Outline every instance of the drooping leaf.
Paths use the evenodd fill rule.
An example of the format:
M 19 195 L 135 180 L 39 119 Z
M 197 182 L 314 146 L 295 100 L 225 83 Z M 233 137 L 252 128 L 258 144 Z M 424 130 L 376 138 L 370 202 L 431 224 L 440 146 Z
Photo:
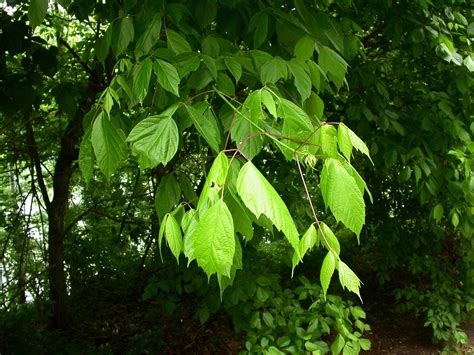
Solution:
M 158 244 L 161 261 L 163 261 L 162 252 L 162 243 L 165 231 L 166 225 L 166 221 L 169 216 L 168 212 L 167 214 L 165 214 L 161 223 L 158 236 Z
M 338 125 L 337 141 L 339 148 L 339 149 L 348 161 L 350 162 L 352 151 L 353 145 L 352 147 L 352 142 L 348 128 L 343 124 L 342 123 Z
M 323 116 L 325 106 L 323 100 L 315 92 L 311 92 L 311 93 L 308 99 L 306 100 L 305 105 L 305 109 L 307 113 L 311 116 L 315 116 L 318 120 L 321 120 Z
M 165 229 L 164 234 L 169 247 L 176 259 L 179 265 L 179 257 L 184 248 L 183 244 L 183 240 L 181 232 L 180 227 L 173 214 L 169 214 L 165 222 Z
M 273 187 L 254 165 L 249 160 L 240 170 L 237 181 L 237 191 L 240 197 L 248 209 L 258 218 L 262 215 L 265 215 L 279 231 L 282 231 L 297 254 L 299 260 L 300 259 L 299 244 L 299 235 L 293 220 L 286 205 Z
M 179 97 L 179 89 L 180 79 L 177 71 L 175 67 L 171 64 L 160 59 L 155 60 L 153 68 L 157 77 L 158 82 L 162 88 L 178 97 Z
M 141 169 L 152 168 L 160 164 L 166 165 L 173 157 L 177 152 L 179 141 L 179 132 L 176 123 L 171 117 L 163 116 L 151 116 L 138 123 L 131 131 L 127 139 L 131 143 L 132 149 L 132 154 L 137 156 Z
M 198 204 L 197 209 L 201 210 L 204 204 L 206 199 L 212 197 L 210 191 L 213 190 L 220 192 L 224 185 L 228 172 L 229 166 L 227 157 L 224 152 L 220 152 L 215 159 L 210 169 L 203 187 L 202 191 L 200 195 Z
M 360 290 L 361 282 L 357 275 L 341 260 L 339 260 L 338 264 L 339 280 L 341 285 L 346 288 L 351 292 L 355 293 L 362 301 L 360 294 Z
M 300 241 L 299 246 L 299 247 L 301 258 L 318 243 L 319 243 L 319 238 L 318 233 L 316 229 L 312 223 L 309 228 L 306 231 Z M 297 258 L 297 254 L 293 253 L 292 264 L 292 274 L 299 261 Z
M 328 251 L 332 251 L 337 255 L 341 254 L 340 253 L 340 246 L 339 242 L 337 238 L 333 232 L 324 222 L 320 222 L 318 230 L 318 234 L 319 236 L 318 238 L 321 242 Z
M 41 24 L 45 17 L 47 13 L 48 7 L 48 0 L 30 0 L 30 4 L 28 10 L 28 19 L 30 23 L 30 26 L 34 28 L 35 27 Z
M 97 58 L 100 62 L 104 62 L 107 57 L 109 53 L 110 48 L 112 39 L 113 27 L 112 25 L 109 25 L 103 36 L 98 39 L 96 43 L 95 49 L 95 53 Z
M 146 96 L 148 92 L 149 84 L 152 71 L 153 64 L 151 58 L 147 58 L 141 62 L 134 68 L 133 73 L 133 82 L 132 86 L 133 88 L 133 93 L 140 103 L 142 103 Z
M 330 281 L 334 272 L 336 267 L 336 263 L 337 259 L 332 251 L 328 251 L 323 261 L 322 266 L 320 272 L 320 280 L 323 291 L 324 298 L 325 297 L 326 297 L 328 286 L 329 288 Z
M 330 158 L 325 161 L 320 180 L 320 185 L 323 198 L 325 205 L 330 208 L 336 220 L 340 221 L 348 228 L 359 236 L 363 225 L 365 222 L 365 203 L 363 197 L 363 192 L 361 192 L 355 180 L 342 165 L 338 160 Z
M 235 96 L 235 87 L 233 82 L 231 78 L 226 74 L 222 73 L 218 73 L 217 80 L 217 89 L 225 94 L 229 96 Z
M 147 55 L 158 40 L 160 36 L 162 22 L 161 19 L 161 13 L 156 13 L 151 21 L 143 33 L 138 40 L 135 49 L 135 56 L 138 58 L 142 56 Z
M 134 28 L 132 20 L 128 17 L 125 17 L 115 23 L 113 31 L 112 48 L 116 57 L 120 56 L 128 47 L 130 43 L 134 37 Z
M 92 126 L 90 126 L 85 132 L 80 145 L 79 156 L 79 161 L 78 159 L 79 167 L 87 185 L 89 183 L 93 176 L 95 158 L 92 144 L 91 139 Z
M 267 37 L 268 31 L 268 16 L 265 12 L 261 11 L 254 15 L 251 19 L 249 23 L 249 30 L 255 29 L 253 38 L 254 48 L 259 48 L 263 44 Z
M 309 73 L 305 62 L 300 61 L 296 59 L 294 59 L 287 63 L 290 71 L 294 78 L 294 82 L 303 102 L 311 95 L 311 91 L 312 85 Z
M 222 300 L 222 296 L 225 289 L 233 284 L 237 270 L 242 269 L 243 265 L 242 264 L 242 248 L 239 239 L 235 235 L 235 251 L 232 266 L 230 273 L 230 277 L 217 273 L 217 275 L 220 291 L 221 300 Z
M 276 108 L 275 101 L 271 93 L 266 90 L 261 90 L 261 101 L 271 115 L 275 118 L 277 118 L 277 112 Z
M 244 114 L 237 116 L 235 120 L 231 129 L 231 137 L 238 147 L 249 159 L 253 159 L 261 150 L 263 146 L 263 136 L 258 128 L 253 124 L 249 121 L 250 119 L 243 116 Z
M 219 127 L 216 119 L 214 115 L 210 111 L 210 114 L 204 115 L 204 111 L 209 110 L 209 108 L 204 108 L 204 110 L 199 110 L 192 106 L 186 106 L 186 109 L 194 125 L 198 131 L 204 138 L 209 145 L 216 153 L 220 151 L 221 139 L 221 135 Z
M 338 89 L 340 89 L 344 80 L 348 65 L 344 59 L 336 52 L 328 47 L 324 46 L 320 46 L 319 54 L 318 63 L 324 72 L 326 72 L 329 77 L 334 83 Z
M 122 162 L 126 152 L 126 145 L 125 136 L 122 130 L 117 128 L 104 113 L 100 113 L 94 122 L 91 134 L 91 140 L 95 155 L 100 169 L 108 181 L 110 180 L 110 176 L 118 167 Z
M 208 209 L 201 217 L 194 230 L 190 238 L 193 248 L 195 257 L 198 264 L 206 273 L 209 277 L 215 273 L 219 273 L 224 276 L 230 277 L 230 273 L 235 252 L 235 245 L 234 228 L 232 216 L 227 206 L 222 200 L 218 200 L 215 204 Z
M 215 80 L 217 80 L 217 75 L 218 71 L 217 69 L 216 60 L 208 55 L 202 54 L 201 56 L 203 60 L 204 63 L 208 69 L 211 74 L 212 78 Z
M 191 52 L 192 50 L 190 45 L 186 40 L 186 39 L 176 32 L 170 29 L 167 29 L 166 32 L 168 47 L 170 49 L 177 55 L 182 53 Z
M 362 153 L 367 156 L 372 163 L 373 165 L 373 162 L 370 156 L 369 150 L 365 143 L 351 130 L 347 127 L 351 141 L 352 145 L 354 148 Z
M 180 199 L 181 195 L 181 191 L 180 186 L 173 174 L 169 174 L 162 177 L 155 194 L 155 209 L 160 221 L 162 220 L 166 213 L 170 212 L 178 203 Z

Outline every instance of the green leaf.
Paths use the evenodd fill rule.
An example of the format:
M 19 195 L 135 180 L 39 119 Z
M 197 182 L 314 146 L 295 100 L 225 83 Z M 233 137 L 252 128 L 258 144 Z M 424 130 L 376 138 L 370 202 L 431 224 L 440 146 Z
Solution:
M 202 51 L 202 53 L 210 56 L 211 57 L 216 58 L 219 56 L 220 48 L 218 38 L 217 38 L 213 36 L 206 36 L 202 41 L 201 45 Z
M 311 94 L 312 90 L 311 92 L 312 85 L 309 73 L 307 67 L 305 63 L 296 59 L 292 59 L 288 64 L 288 66 L 294 78 L 294 83 L 300 95 L 303 103 Z
M 132 20 L 128 17 L 125 17 L 120 20 L 114 25 L 112 45 L 112 48 L 116 57 L 120 56 L 128 47 L 130 43 L 134 38 L 134 28 Z
M 319 243 L 319 238 L 318 233 L 316 229 L 312 223 L 303 236 L 299 243 L 299 247 L 301 259 L 303 258 L 306 253 L 314 247 L 316 243 Z M 298 255 L 294 252 L 292 260 L 292 272 L 293 274 L 295 267 L 299 264 Z
M 271 115 L 275 118 L 277 118 L 277 112 L 275 102 L 272 94 L 266 90 L 261 89 L 261 101 Z
M 186 106 L 186 109 L 194 125 L 198 131 L 204 138 L 211 148 L 217 153 L 220 151 L 221 139 L 221 135 L 219 127 L 216 119 L 212 112 L 210 112 L 205 116 L 203 111 L 209 111 L 211 108 L 207 107 L 203 110 L 199 110 L 192 106 Z
M 342 85 L 347 69 L 348 65 L 342 57 L 336 52 L 328 47 L 324 46 L 320 46 L 318 61 L 318 63 L 324 72 L 326 72 L 330 79 L 333 81 L 337 88 L 339 90 Z
M 131 89 L 123 75 L 117 75 L 115 79 L 117 82 L 127 95 L 130 101 L 134 100 L 133 99 L 133 95 Z
M 322 286 L 324 298 L 326 298 L 327 290 L 329 286 L 330 282 L 331 279 L 336 267 L 336 260 L 337 260 L 332 251 L 328 251 L 323 261 L 322 266 L 320 272 L 320 281 Z
M 253 159 L 261 150 L 263 146 L 263 135 L 258 133 L 261 131 L 251 123 L 249 122 L 250 118 L 246 118 L 239 114 L 234 121 L 234 123 L 231 129 L 231 137 L 238 147 L 249 159 Z
M 183 242 L 181 231 L 179 225 L 173 215 L 169 214 L 165 222 L 165 229 L 164 234 L 169 247 L 176 259 L 179 265 L 179 256 L 182 251 L 184 247 Z
M 217 69 L 216 60 L 208 55 L 202 54 L 201 57 L 202 58 L 204 63 L 208 69 L 211 74 L 212 78 L 215 80 L 217 80 Z
M 314 40 L 307 36 L 303 36 L 305 37 L 300 38 L 296 44 L 294 50 L 294 56 L 298 59 L 304 61 L 305 61 L 313 57 L 314 50 L 315 48 L 315 44 Z
M 83 176 L 87 185 L 89 183 L 93 176 L 95 158 L 92 144 L 91 139 L 92 126 L 89 127 L 84 134 L 80 146 L 78 163 Z
M 174 156 L 177 152 L 179 141 L 179 132 L 176 123 L 171 117 L 163 116 L 151 116 L 138 123 L 132 130 L 127 139 L 131 144 L 132 148 L 132 154 L 137 156 L 141 169 L 152 168 L 160 164 L 166 165 Z
M 148 92 L 149 84 L 152 71 L 153 64 L 151 59 L 147 58 L 134 67 L 133 74 L 132 73 L 133 79 L 132 85 L 133 89 L 133 93 L 140 103 L 142 103 L 146 96 Z
M 109 53 L 111 43 L 112 39 L 113 27 L 112 25 L 109 25 L 103 36 L 98 39 L 95 46 L 95 53 L 97 58 L 100 62 L 104 62 L 107 57 Z
M 278 116 L 284 119 L 284 123 L 283 121 L 282 135 L 292 138 L 297 141 L 285 139 L 282 142 L 295 149 L 300 147 L 302 142 L 306 141 L 313 133 L 314 128 L 307 114 L 299 107 L 290 101 L 282 98 L 279 100 L 278 111 Z M 280 147 L 287 160 L 293 159 L 293 152 L 284 147 Z
M 161 261 L 163 262 L 162 252 L 161 245 L 162 247 L 162 242 L 166 226 L 166 221 L 169 216 L 169 214 L 165 214 L 160 226 L 158 237 L 158 244 Z
M 178 203 L 181 197 L 181 191 L 180 186 L 173 174 L 169 174 L 162 177 L 156 191 L 155 196 L 155 209 L 160 221 L 162 220 L 166 213 L 170 212 Z
M 100 113 L 94 122 L 91 134 L 91 140 L 95 155 L 100 169 L 108 181 L 110 181 L 110 177 L 122 162 L 125 156 L 127 147 L 126 145 L 125 136 L 122 130 L 115 127 L 110 120 L 104 113 Z
M 444 206 L 440 203 L 433 208 L 432 213 L 433 219 L 438 223 L 439 223 L 443 216 L 444 211 L 443 207 Z
M 362 153 L 367 156 L 372 163 L 373 165 L 373 162 L 370 156 L 369 150 L 365 143 L 351 130 L 348 127 L 347 129 L 349 132 L 351 142 L 354 148 Z
M 361 192 L 355 180 L 341 164 L 340 162 L 331 158 L 326 160 L 321 174 L 320 185 L 325 205 L 330 208 L 337 221 L 341 221 L 344 225 L 355 233 L 359 237 L 362 227 L 365 222 L 365 203 L 363 197 L 363 192 Z
M 45 17 L 47 13 L 48 7 L 48 0 L 30 0 L 30 4 L 28 10 L 28 19 L 30 23 L 30 26 L 33 28 L 41 24 Z
M 157 42 L 160 36 L 162 22 L 161 17 L 161 13 L 156 13 L 151 21 L 148 25 L 143 33 L 138 40 L 135 49 L 135 56 L 138 58 L 142 56 L 147 55 L 153 47 Z
M 157 77 L 158 82 L 162 88 L 178 97 L 179 97 L 179 89 L 180 79 L 177 71 L 175 67 L 171 64 L 160 59 L 156 59 L 154 63 L 154 70 Z
M 245 239 L 247 241 L 252 240 L 254 232 L 251 219 L 248 210 L 243 206 L 241 201 L 232 193 L 228 193 L 230 194 L 225 195 L 225 201 L 229 208 L 233 217 L 235 229 L 235 233 L 240 233 Z
M 225 276 L 217 272 L 218 281 L 220 290 L 221 301 L 222 299 L 222 295 L 224 291 L 227 287 L 232 285 L 237 271 L 238 270 L 243 268 L 242 261 L 242 250 L 241 245 L 239 239 L 235 235 L 235 251 L 232 266 L 230 273 L 230 277 Z
M 235 79 L 236 84 L 240 79 L 242 75 L 242 67 L 240 63 L 233 57 L 224 57 L 224 62 L 227 68 L 231 73 Z
M 229 168 L 228 159 L 224 152 L 220 152 L 215 159 L 210 169 L 203 187 L 197 206 L 198 210 L 201 210 L 203 205 L 205 204 L 206 199 L 211 198 L 221 191 L 225 183 Z M 212 189 L 213 190 L 218 193 L 211 193 Z
M 184 53 L 180 55 L 175 58 L 176 62 L 176 67 L 180 78 L 182 79 L 192 72 L 198 70 L 201 64 L 200 58 L 198 54 L 193 52 L 187 52 L 189 53 Z
M 235 252 L 235 248 L 234 227 L 231 213 L 224 202 L 219 200 L 203 214 L 190 237 L 194 252 L 194 255 L 198 264 L 206 273 L 209 277 L 216 272 L 229 278 Z
M 337 138 L 337 142 L 340 150 L 347 160 L 350 162 L 352 152 L 352 148 L 353 148 L 349 130 L 345 125 L 341 123 L 338 127 Z
M 300 259 L 299 244 L 299 238 L 297 229 L 287 207 L 281 198 L 272 186 L 253 164 L 249 161 L 240 170 L 237 181 L 237 191 L 240 197 L 248 209 L 255 215 L 257 219 L 262 215 L 264 215 L 271 220 L 273 224 L 278 230 L 283 232 L 291 245 L 297 254 L 299 260 Z
M 362 301 L 360 294 L 360 290 L 361 282 L 357 275 L 341 260 L 339 260 L 338 267 L 339 275 L 339 279 L 342 286 L 347 289 L 351 292 L 355 293 Z
M 261 11 L 254 15 L 251 19 L 249 23 L 249 29 L 251 30 L 255 28 L 253 39 L 255 49 L 259 48 L 264 42 L 266 40 L 268 32 L 268 16 L 265 12 Z
M 322 99 L 314 92 L 312 91 L 308 99 L 306 100 L 305 105 L 305 109 L 307 113 L 311 116 L 315 116 L 318 120 L 321 120 L 323 116 L 324 110 L 324 103 Z
M 276 83 L 280 79 L 286 79 L 288 75 L 287 70 L 287 65 L 285 61 L 279 57 L 276 57 L 262 65 L 260 75 L 262 84 L 266 85 L 267 84 L 271 84 Z
M 185 40 L 186 39 L 176 32 L 170 29 L 167 29 L 166 32 L 168 47 L 170 49 L 176 54 L 178 55 L 179 54 L 188 52 L 192 52 L 192 50 L 190 44 Z
M 229 96 L 235 96 L 235 88 L 234 84 L 229 76 L 223 73 L 218 73 L 217 80 L 217 89 L 225 94 Z
M 331 346 L 331 350 L 332 354 L 340 354 L 342 351 L 345 345 L 345 341 L 344 337 L 340 334 L 338 334 L 333 342 Z
M 319 227 L 319 238 L 326 249 L 333 252 L 337 255 L 341 254 L 340 253 L 340 246 L 339 242 L 337 238 L 330 228 L 323 222 L 320 222 Z

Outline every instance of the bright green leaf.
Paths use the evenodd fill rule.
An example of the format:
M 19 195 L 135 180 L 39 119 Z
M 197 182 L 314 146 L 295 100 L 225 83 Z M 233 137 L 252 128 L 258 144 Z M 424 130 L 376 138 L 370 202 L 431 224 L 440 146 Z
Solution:
M 118 167 L 122 162 L 126 153 L 126 148 L 125 136 L 122 130 L 115 127 L 115 126 L 105 114 L 100 113 L 95 120 L 92 128 L 91 137 L 92 144 L 99 168 L 105 176 L 108 182 L 110 180 L 110 176 Z
M 320 272 L 320 281 L 322 286 L 323 292 L 324 297 L 326 297 L 328 286 L 329 288 L 330 281 L 335 270 L 336 266 L 336 260 L 337 260 L 332 251 L 328 251 L 323 261 L 322 266 Z
M 183 242 L 181 231 L 179 225 L 173 215 L 169 214 L 165 222 L 165 229 L 164 234 L 169 247 L 176 259 L 179 265 L 179 256 L 182 251 L 184 247 Z
M 262 65 L 260 75 L 262 84 L 266 85 L 267 84 L 272 84 L 276 82 L 281 79 L 286 79 L 288 74 L 287 71 L 287 65 L 285 61 L 279 57 L 276 57 Z
M 270 219 L 277 229 L 283 232 L 300 259 L 299 244 L 299 238 L 297 229 L 287 207 L 279 195 L 268 181 L 249 160 L 240 170 L 237 181 L 237 191 L 240 197 L 248 209 L 258 218 L 263 215 Z
M 352 292 L 359 296 L 361 300 L 360 291 L 361 281 L 353 271 L 341 260 L 339 260 L 338 267 L 339 275 L 339 279 L 342 286 Z
M 347 160 L 350 162 L 352 151 L 352 143 L 350 135 L 349 130 L 345 125 L 341 123 L 338 127 L 337 138 L 337 142 L 340 150 Z
M 203 214 L 190 237 L 194 251 L 194 255 L 198 264 L 206 273 L 209 277 L 215 273 L 230 277 L 230 273 L 234 257 L 235 249 L 234 227 L 231 213 L 225 204 L 222 200 L 219 200 Z
M 173 157 L 177 152 L 179 141 L 179 132 L 176 123 L 171 117 L 161 116 L 151 116 L 138 123 L 132 130 L 127 139 L 131 144 L 132 148 L 132 154 L 138 157 L 139 163 L 142 169 L 148 168 L 152 168 L 160 164 L 166 165 Z

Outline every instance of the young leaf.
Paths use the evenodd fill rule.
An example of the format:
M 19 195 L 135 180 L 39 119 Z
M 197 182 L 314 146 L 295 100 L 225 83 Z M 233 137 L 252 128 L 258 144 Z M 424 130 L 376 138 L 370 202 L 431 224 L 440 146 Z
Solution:
M 93 177 L 94 164 L 95 160 L 91 138 L 92 126 L 90 126 L 85 132 L 80 145 L 78 164 L 83 176 L 87 185 Z
M 327 157 L 338 158 L 339 154 L 337 148 L 337 132 L 334 126 L 327 124 L 323 124 L 320 128 L 318 138 L 319 138 L 318 142 L 321 150 L 323 154 Z
M 348 161 L 350 162 L 351 157 L 352 149 L 353 148 L 349 130 L 344 124 L 340 123 L 338 127 L 337 139 L 338 145 L 340 150 L 347 160 Z
M 174 31 L 170 29 L 167 29 L 166 32 L 168 47 L 170 49 L 176 54 L 178 55 L 179 54 L 188 52 L 192 52 L 191 46 L 190 45 L 181 35 Z
M 267 84 L 271 84 L 276 83 L 280 79 L 286 79 L 288 74 L 287 71 L 287 65 L 285 61 L 279 57 L 276 57 L 262 65 L 260 75 L 262 84 L 266 85 Z
M 179 225 L 173 215 L 169 214 L 166 220 L 164 233 L 169 247 L 176 259 L 179 265 L 179 256 L 183 249 L 183 241 L 181 231 Z
M 277 118 L 277 112 L 275 102 L 273 97 L 271 93 L 266 90 L 261 90 L 261 101 L 271 115 L 275 118 Z
M 332 251 L 328 251 L 323 261 L 322 266 L 320 272 L 320 280 L 323 291 L 324 298 L 326 298 L 327 290 L 329 286 L 330 282 L 331 279 L 336 267 L 336 257 L 335 257 L 333 252 Z
M 365 203 L 363 197 L 363 192 L 361 192 L 355 180 L 337 160 L 330 158 L 325 161 L 320 180 L 320 185 L 323 198 L 325 205 L 330 208 L 337 221 L 341 221 L 344 225 L 355 233 L 359 237 L 362 227 L 365 222 Z
M 194 230 L 190 238 L 193 248 L 195 257 L 198 264 L 206 273 L 209 277 L 216 272 L 229 278 L 235 252 L 235 248 L 234 227 L 231 213 L 224 202 L 219 199 L 215 204 L 208 209 L 201 217 Z
M 186 109 L 194 125 L 200 134 L 202 135 L 209 145 L 216 153 L 220 151 L 221 139 L 221 135 L 219 127 L 216 119 L 211 111 L 209 115 L 204 116 L 202 111 L 210 110 L 208 107 L 201 111 L 192 106 L 186 106 Z
M 272 186 L 253 164 L 249 160 L 240 170 L 237 181 L 237 191 L 240 197 L 248 209 L 258 218 L 263 215 L 270 219 L 277 229 L 283 232 L 291 245 L 297 254 L 297 258 L 300 259 L 299 244 L 299 238 L 297 229 L 286 205 Z
M 223 187 L 228 173 L 229 166 L 227 157 L 224 152 L 221 152 L 215 159 L 210 169 L 200 196 L 197 208 L 202 210 L 202 207 L 209 194 L 211 189 L 216 189 L 220 191 Z
M 294 82 L 303 102 L 311 95 L 311 91 L 312 85 L 311 81 L 306 64 L 303 62 L 296 59 L 292 59 L 288 64 L 290 71 L 294 78 Z
M 161 19 L 161 13 L 156 13 L 151 21 L 143 33 L 138 40 L 135 49 L 135 56 L 138 58 L 142 56 L 147 55 L 158 40 L 160 36 L 162 22 Z
M 28 19 L 30 23 L 30 26 L 33 28 L 41 24 L 45 17 L 47 13 L 48 7 L 48 0 L 31 0 L 30 3 L 28 10 Z
M 181 191 L 180 186 L 177 181 L 173 174 L 169 174 L 162 177 L 155 194 L 155 209 L 160 221 L 162 220 L 166 213 L 170 212 L 173 208 L 179 202 L 181 195 Z
M 162 88 L 178 97 L 179 97 L 179 89 L 180 79 L 177 71 L 175 67 L 171 64 L 160 59 L 156 59 L 154 63 L 154 70 L 157 77 L 158 82 Z
M 149 84 L 152 71 L 153 64 L 151 59 L 147 58 L 136 66 L 133 71 L 133 83 L 132 85 L 133 89 L 133 93 L 140 103 L 142 103 L 146 96 L 148 92 Z
M 349 291 L 354 293 L 362 300 L 360 295 L 360 291 L 361 281 L 353 271 L 341 260 L 339 260 L 338 265 L 339 277 L 340 283 L 343 287 L 348 289 Z
M 161 116 L 151 116 L 138 123 L 131 131 L 127 139 L 132 144 L 132 154 L 138 157 L 139 164 L 142 169 L 152 168 L 160 164 L 166 165 L 173 157 L 177 152 L 179 141 L 179 132 L 176 123 L 171 117 Z
M 110 120 L 104 113 L 100 113 L 94 122 L 91 134 L 91 140 L 95 155 L 100 169 L 109 182 L 112 173 L 116 170 L 123 160 L 126 153 L 126 145 L 125 136 L 122 130 L 115 127 Z

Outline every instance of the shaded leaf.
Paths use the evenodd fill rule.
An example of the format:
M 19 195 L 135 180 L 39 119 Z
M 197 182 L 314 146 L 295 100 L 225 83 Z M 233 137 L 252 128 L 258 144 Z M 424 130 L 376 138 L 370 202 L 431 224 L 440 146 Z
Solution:
M 179 97 L 179 89 L 180 79 L 177 71 L 175 67 L 171 64 L 160 59 L 156 59 L 154 63 L 154 70 L 157 77 L 158 82 L 162 88 L 178 97 Z

